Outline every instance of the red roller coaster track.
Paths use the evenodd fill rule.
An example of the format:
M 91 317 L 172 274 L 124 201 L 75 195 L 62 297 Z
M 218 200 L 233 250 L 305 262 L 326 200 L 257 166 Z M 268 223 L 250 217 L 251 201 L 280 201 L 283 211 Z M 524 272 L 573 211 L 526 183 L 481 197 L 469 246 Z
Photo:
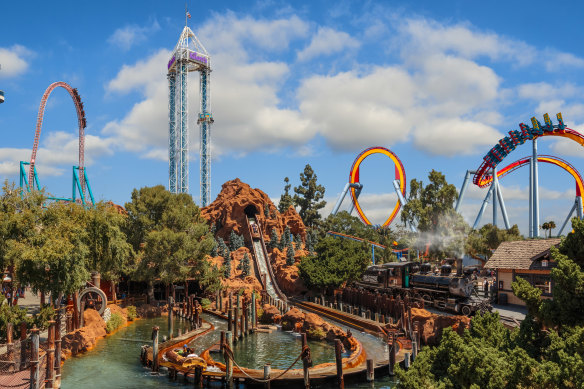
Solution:
M 83 104 L 76 88 L 73 88 L 66 83 L 60 81 L 52 84 L 47 88 L 42 97 L 37 118 L 37 122 L 32 154 L 29 169 L 29 181 L 31 189 L 32 190 L 34 186 L 34 170 L 43 119 L 47 100 L 50 95 L 55 88 L 61 87 L 68 91 L 71 96 L 76 108 L 79 130 L 79 178 L 84 192 L 85 188 L 84 177 L 83 171 L 84 167 L 84 130 L 86 127 L 86 122 L 85 113 L 83 108 Z

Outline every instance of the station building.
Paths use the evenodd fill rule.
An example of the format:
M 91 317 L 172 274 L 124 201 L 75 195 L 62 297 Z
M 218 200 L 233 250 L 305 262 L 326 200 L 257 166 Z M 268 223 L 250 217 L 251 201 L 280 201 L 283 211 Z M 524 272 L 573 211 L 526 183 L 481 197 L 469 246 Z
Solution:
M 525 303 L 513 294 L 511 284 L 519 277 L 526 280 L 532 285 L 542 290 L 542 298 L 552 298 L 552 291 L 553 283 L 551 279 L 551 270 L 558 264 L 550 258 L 550 248 L 553 246 L 559 247 L 561 238 L 552 238 L 550 239 L 535 239 L 516 241 L 503 242 L 495 251 L 485 265 L 485 268 L 496 270 L 496 284 L 499 303 L 503 304 L 507 303 L 525 306 Z

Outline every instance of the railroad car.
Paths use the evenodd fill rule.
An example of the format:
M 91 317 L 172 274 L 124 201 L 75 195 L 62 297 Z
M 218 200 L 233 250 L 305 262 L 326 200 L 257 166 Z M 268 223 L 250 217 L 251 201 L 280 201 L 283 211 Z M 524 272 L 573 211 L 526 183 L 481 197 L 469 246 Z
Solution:
M 480 298 L 474 290 L 474 286 L 468 275 L 453 275 L 451 265 L 443 265 L 440 270 L 440 274 L 432 274 L 430 265 L 426 263 L 421 265 L 416 262 L 394 262 L 380 265 L 369 266 L 363 275 L 361 281 L 356 282 L 356 286 L 364 289 L 397 295 L 424 300 L 424 305 L 469 316 L 479 310 L 483 311 L 492 309 L 488 299 Z

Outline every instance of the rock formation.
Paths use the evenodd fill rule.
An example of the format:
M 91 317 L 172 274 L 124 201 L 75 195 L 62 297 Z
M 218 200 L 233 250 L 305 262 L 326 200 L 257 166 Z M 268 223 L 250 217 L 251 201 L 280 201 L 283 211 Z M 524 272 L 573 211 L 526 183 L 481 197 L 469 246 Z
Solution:
M 268 244 L 272 230 L 275 230 L 280 237 L 288 226 L 294 236 L 299 235 L 303 241 L 306 237 L 306 228 L 298 214 L 292 206 L 282 215 L 267 195 L 261 190 L 252 188 L 238 179 L 234 179 L 223 184 L 222 189 L 215 200 L 209 205 L 201 209 L 201 215 L 206 218 L 215 229 L 215 236 L 222 238 L 228 245 L 229 237 L 232 231 L 244 237 L 246 246 L 251 247 L 250 237 L 247 228 L 246 216 L 255 218 L 259 223 L 264 241 Z M 271 263 L 279 286 L 284 293 L 292 295 L 301 293 L 306 290 L 298 275 L 298 269 L 295 265 L 287 266 L 285 252 L 275 249 L 270 254 Z M 253 289 L 261 291 L 261 283 L 257 280 L 259 276 L 255 274 L 254 266 L 250 262 L 250 276 L 243 277 L 238 266 L 246 251 L 253 262 L 253 256 L 248 248 L 241 248 L 232 253 L 231 274 L 229 278 L 224 280 L 224 285 L 228 291 L 235 292 L 243 287 L 248 295 Z M 219 257 L 210 258 L 211 263 L 219 267 L 223 266 L 225 258 Z M 298 248 L 295 252 L 295 258 L 297 262 L 307 253 Z
M 420 337 L 421 343 L 427 345 L 438 345 L 443 329 L 451 327 L 458 333 L 462 334 L 464 330 L 470 327 L 470 318 L 465 316 L 450 316 L 434 314 L 424 309 L 412 308 L 412 323 L 419 322 L 421 332 Z M 385 326 L 389 329 L 393 329 L 397 328 L 397 325 L 388 325 Z

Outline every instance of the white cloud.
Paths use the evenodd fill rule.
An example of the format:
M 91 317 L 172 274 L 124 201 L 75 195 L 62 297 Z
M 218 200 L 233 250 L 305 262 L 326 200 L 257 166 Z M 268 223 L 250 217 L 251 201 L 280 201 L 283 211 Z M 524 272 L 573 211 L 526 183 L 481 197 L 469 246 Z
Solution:
M 149 26 L 130 25 L 117 29 L 108 39 L 108 43 L 118 47 L 125 51 L 129 50 L 133 46 L 146 40 L 147 36 L 152 33 L 160 30 L 160 26 L 156 20 Z
M 475 59 L 482 56 L 495 60 L 513 61 L 523 65 L 531 63 L 535 60 L 536 56 L 532 47 L 522 42 L 506 38 L 494 33 L 488 33 L 476 31 L 468 24 L 445 25 L 435 21 L 423 19 L 407 19 L 404 25 L 400 29 L 408 43 L 403 46 L 403 54 L 407 57 L 412 58 L 419 53 L 440 53 L 453 54 L 468 59 Z
M 282 62 L 257 60 L 248 58 L 249 53 L 244 46 L 250 44 L 269 50 L 279 51 L 286 47 L 291 39 L 306 34 L 307 25 L 296 16 L 272 21 L 255 20 L 249 17 L 238 19 L 230 13 L 225 16 L 218 16 L 202 27 L 198 35 L 204 45 L 222 49 L 212 54 L 213 71 L 211 84 L 212 102 L 212 112 L 214 116 L 212 154 L 216 156 L 226 151 L 236 150 L 243 153 L 265 147 L 269 149 L 287 146 L 301 146 L 315 134 L 309 127 L 307 120 L 303 119 L 298 111 L 279 107 L 278 91 L 289 73 L 289 67 Z M 140 153 L 145 158 L 166 159 L 162 150 L 166 149 L 168 140 L 168 86 L 165 71 L 171 52 L 163 49 L 150 56 L 131 65 L 124 65 L 115 78 L 109 82 L 106 88 L 108 92 L 128 93 L 135 90 L 143 95 L 142 100 L 135 104 L 124 118 L 107 123 L 103 133 L 113 136 L 118 140 L 117 144 L 128 150 Z M 192 74 L 189 81 L 190 145 L 194 155 L 198 147 L 198 128 L 194 119 L 199 110 L 198 74 Z
M 26 72 L 29 66 L 29 58 L 35 54 L 23 46 L 19 45 L 14 45 L 9 48 L 0 47 L 0 79 L 14 77 L 22 74 Z
M 355 50 L 360 46 L 360 42 L 345 32 L 339 31 L 326 27 L 318 28 L 317 34 L 313 38 L 309 45 L 302 50 L 298 52 L 297 57 L 299 61 L 306 61 L 321 55 L 328 55 L 346 50 Z
M 70 171 L 71 166 L 79 164 L 78 156 L 79 144 L 77 134 L 60 131 L 50 132 L 41 140 L 41 147 L 38 149 L 36 161 L 36 170 L 40 176 L 58 176 Z M 31 149 L 4 148 L 0 148 L 0 174 L 9 175 L 14 175 L 19 174 L 19 165 L 20 161 L 30 161 L 31 155 Z M 86 135 L 85 140 L 85 166 L 91 166 L 100 156 L 112 154 L 112 139 L 101 138 L 93 135 Z
M 568 138 L 559 137 L 549 146 L 555 155 L 564 156 L 580 157 L 584 157 L 584 149 L 582 145 Z

